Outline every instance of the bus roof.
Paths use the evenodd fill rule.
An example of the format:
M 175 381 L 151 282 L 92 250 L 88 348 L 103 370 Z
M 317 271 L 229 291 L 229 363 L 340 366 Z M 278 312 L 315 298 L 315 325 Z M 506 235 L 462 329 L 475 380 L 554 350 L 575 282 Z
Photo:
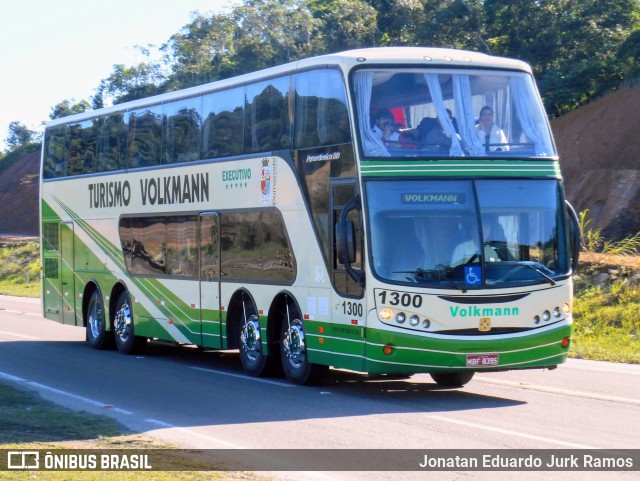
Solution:
M 53 120 L 46 124 L 47 128 L 62 124 L 82 121 L 115 112 L 156 105 L 173 100 L 199 95 L 205 93 L 284 74 L 288 72 L 316 67 L 342 65 L 347 71 L 353 67 L 367 65 L 407 65 L 441 67 L 493 68 L 519 70 L 531 73 L 531 67 L 523 61 L 463 50 L 428 47 L 376 47 L 351 50 L 309 58 L 193 87 L 135 100 L 96 110 L 89 111 Z

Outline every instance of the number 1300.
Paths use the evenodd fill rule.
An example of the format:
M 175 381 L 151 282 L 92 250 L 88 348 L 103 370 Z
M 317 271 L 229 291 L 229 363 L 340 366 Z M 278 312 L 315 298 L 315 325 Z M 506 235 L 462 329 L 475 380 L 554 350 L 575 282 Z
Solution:
M 421 295 L 417 294 L 402 293 L 394 291 L 387 291 L 381 290 L 378 294 L 381 304 L 388 304 L 394 306 L 420 308 L 423 300 Z

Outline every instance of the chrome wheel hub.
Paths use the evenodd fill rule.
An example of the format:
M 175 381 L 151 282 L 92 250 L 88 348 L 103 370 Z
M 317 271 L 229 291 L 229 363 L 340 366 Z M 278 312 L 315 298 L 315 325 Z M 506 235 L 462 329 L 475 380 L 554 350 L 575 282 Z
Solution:
M 285 333 L 283 341 L 283 346 L 284 352 L 292 367 L 297 368 L 301 367 L 305 363 L 306 347 L 305 335 L 301 321 L 296 319 L 291 324 Z
M 241 328 L 240 340 L 241 348 L 249 360 L 254 361 L 262 355 L 261 342 L 260 326 L 258 317 L 255 315 L 251 315 Z
M 114 329 L 116 333 L 122 340 L 126 340 L 128 338 L 131 324 L 132 324 L 131 317 L 131 312 L 128 303 L 124 303 L 117 312 L 115 316 L 114 323 Z

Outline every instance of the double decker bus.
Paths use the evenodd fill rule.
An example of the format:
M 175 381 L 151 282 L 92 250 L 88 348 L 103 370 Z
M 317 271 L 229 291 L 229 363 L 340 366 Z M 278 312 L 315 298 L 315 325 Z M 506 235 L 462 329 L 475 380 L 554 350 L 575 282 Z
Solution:
M 124 355 L 139 352 L 149 340 L 162 340 L 214 349 L 237 349 L 244 372 L 256 377 L 282 372 L 294 384 L 318 383 L 330 367 L 375 374 L 429 373 L 438 384 L 456 386 L 467 384 L 475 372 L 557 367 L 568 355 L 572 321 L 572 272 L 577 261 L 579 236 L 575 214 L 565 201 L 557 154 L 530 67 L 523 62 L 465 51 L 425 48 L 370 48 L 317 57 L 221 81 L 54 120 L 45 127 L 41 168 L 42 304 L 45 318 L 86 328 L 87 342 L 96 349 L 116 348 Z

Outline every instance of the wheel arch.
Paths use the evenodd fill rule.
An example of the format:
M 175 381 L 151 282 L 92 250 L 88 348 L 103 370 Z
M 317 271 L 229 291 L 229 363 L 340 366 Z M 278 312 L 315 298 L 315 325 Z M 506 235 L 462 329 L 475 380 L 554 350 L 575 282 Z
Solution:
M 87 327 L 87 312 L 90 300 L 93 293 L 97 291 L 104 304 L 104 299 L 102 296 L 102 291 L 97 280 L 90 278 L 86 283 L 84 287 L 82 299 L 82 322 L 83 327 Z
M 256 302 L 253 296 L 247 288 L 242 287 L 234 292 L 231 297 L 228 304 L 225 323 L 226 327 L 226 337 L 227 347 L 230 349 L 235 349 L 239 348 L 238 341 L 243 315 L 243 308 L 242 304 L 244 298 L 245 301 L 245 307 L 248 300 L 249 305 L 253 307 L 252 311 L 255 311 L 256 316 L 258 314 L 258 310 Z
M 110 330 L 113 330 L 113 326 L 117 303 L 120 295 L 124 292 L 129 292 L 129 289 L 123 281 L 118 281 L 112 287 L 109 299 L 109 324 Z M 133 316 L 133 306 L 131 306 L 131 311 Z
M 290 312 L 294 311 L 298 316 L 302 316 L 300 307 L 294 295 L 289 290 L 282 290 L 275 295 L 271 303 L 268 314 L 267 329 L 268 339 L 279 341 L 281 326 L 286 315 L 288 305 Z M 275 346 L 276 342 L 273 343 Z

